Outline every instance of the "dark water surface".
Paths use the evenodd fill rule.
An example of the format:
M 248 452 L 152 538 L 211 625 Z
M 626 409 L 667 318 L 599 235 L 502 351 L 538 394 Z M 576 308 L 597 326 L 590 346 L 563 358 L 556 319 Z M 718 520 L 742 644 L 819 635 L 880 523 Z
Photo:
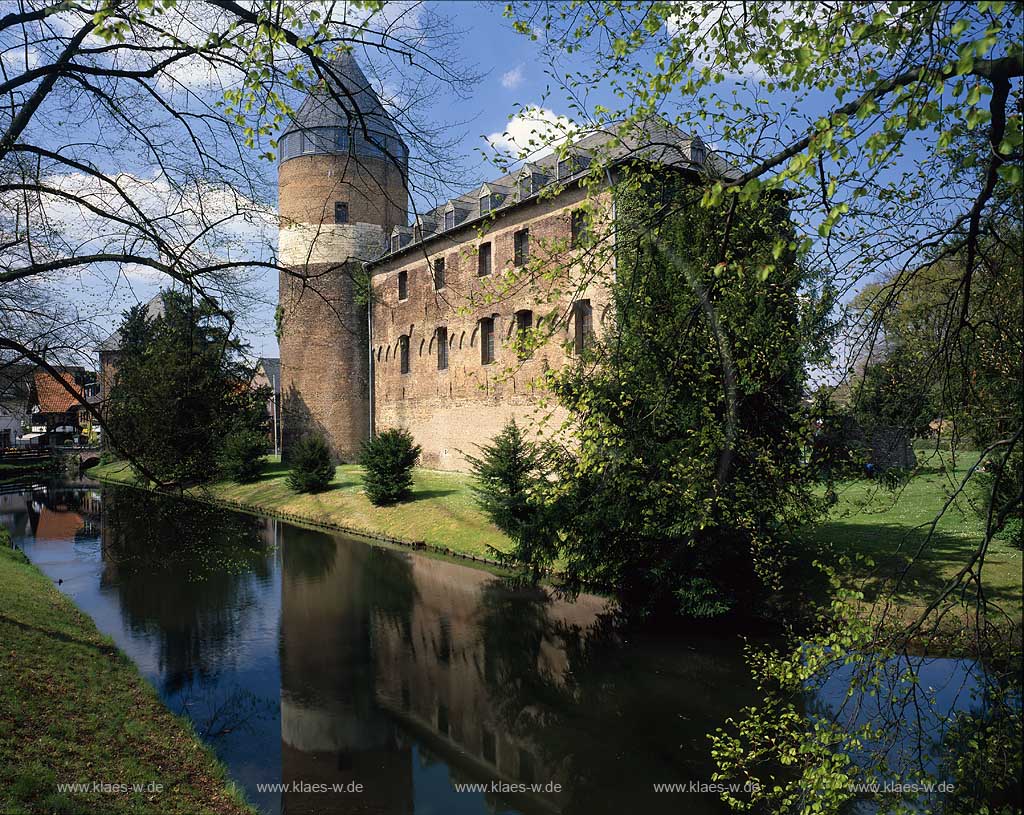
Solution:
M 570 603 L 536 591 L 516 590 L 499 578 L 466 566 L 183 501 L 83 482 L 13 489 L 0 496 L 0 520 L 13 532 L 15 543 L 133 659 L 170 708 L 189 717 L 254 803 L 267 813 L 406 813 L 452 815 L 479 813 L 722 813 L 716 795 L 697 792 L 655 793 L 653 784 L 711 781 L 706 734 L 755 698 L 738 642 L 692 637 L 626 639 L 607 623 L 605 601 L 589 595 Z M 488 790 L 459 790 L 462 784 L 484 784 Z M 341 790 L 323 793 L 302 784 Z M 284 783 L 285 792 L 260 787 Z

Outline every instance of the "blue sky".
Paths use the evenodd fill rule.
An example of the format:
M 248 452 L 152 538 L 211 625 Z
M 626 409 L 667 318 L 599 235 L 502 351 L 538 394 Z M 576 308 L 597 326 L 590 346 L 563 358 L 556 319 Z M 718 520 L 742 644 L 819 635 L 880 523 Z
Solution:
M 544 106 L 553 117 L 569 115 L 572 107 L 559 89 L 559 80 L 548 75 L 541 43 L 513 31 L 510 21 L 503 17 L 504 2 L 445 2 L 429 2 L 430 11 L 447 18 L 460 35 L 452 45 L 455 55 L 482 78 L 461 98 L 445 92 L 434 94 L 421 114 L 429 120 L 449 127 L 449 136 L 458 137 L 451 154 L 461 163 L 447 194 L 462 194 L 482 181 L 502 174 L 491 162 L 496 152 L 488 146 L 487 138 L 501 135 L 507 128 L 516 133 L 516 125 L 509 126 L 509 118 L 524 106 Z M 257 282 L 262 302 L 241 316 L 240 326 L 256 355 L 277 356 L 277 344 L 273 334 L 273 312 L 277 297 L 277 274 L 272 272 Z M 778 114 L 772 124 L 783 141 L 804 129 L 835 102 L 830 92 L 815 92 L 798 105 L 789 106 L 786 97 L 776 92 L 769 101 Z M 719 87 L 706 89 L 725 97 L 735 89 L 745 95 L 756 83 L 741 75 L 731 75 Z M 589 110 L 599 103 L 614 109 L 622 104 L 606 87 L 592 89 L 585 102 Z M 926 140 L 909 139 L 901 165 L 910 166 L 930 150 Z M 147 299 L 155 290 L 156 283 L 135 280 L 128 295 L 130 301 Z M 671 105 L 694 110 L 702 104 L 701 99 L 669 99 Z M 263 163 L 267 183 L 276 184 L 276 164 Z M 578 62 L 587 58 L 581 54 L 559 65 L 560 70 L 583 67 Z M 120 308 L 109 305 L 106 320 L 113 324 Z M 813 232 L 819 215 L 809 210 L 807 224 Z M 705 139 L 715 144 L 714 133 L 700 133 Z M 416 201 L 419 208 L 442 200 Z M 594 37 L 587 45 L 598 48 L 599 39 Z M 529 131 L 534 125 L 526 124 L 518 132 Z M 389 77 L 378 77 L 386 84 Z
M 543 105 L 562 116 L 569 110 L 563 99 L 545 99 L 545 89 L 555 86 L 544 72 L 540 43 L 513 31 L 510 22 L 503 17 L 504 3 L 438 2 L 429 4 L 433 12 L 447 17 L 461 35 L 453 47 L 471 71 L 482 76 L 463 99 L 446 93 L 437 94 L 430 108 L 421 112 L 429 120 L 452 127 L 450 134 L 459 138 L 452 157 L 461 159 L 461 167 L 453 176 L 452 195 L 465 192 L 484 180 L 502 174 L 491 162 L 497 151 L 488 145 L 487 137 L 505 133 L 511 116 L 523 105 Z M 273 311 L 277 296 L 277 275 L 269 272 L 260 279 L 258 286 L 264 302 L 249 313 L 240 315 L 240 325 L 256 356 L 277 356 L 278 350 L 273 331 Z M 118 301 L 123 304 L 146 299 L 156 291 L 156 283 L 136 280 Z M 275 183 L 276 164 L 267 163 L 264 168 L 268 182 Z M 116 308 L 108 317 L 111 324 L 117 321 Z M 419 205 L 440 203 L 419 201 Z

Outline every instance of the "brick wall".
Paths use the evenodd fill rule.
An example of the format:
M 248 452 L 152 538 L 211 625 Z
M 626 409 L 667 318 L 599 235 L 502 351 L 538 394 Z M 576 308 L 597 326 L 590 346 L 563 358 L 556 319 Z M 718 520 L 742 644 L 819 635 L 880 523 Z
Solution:
M 311 155 L 291 159 L 279 167 L 279 205 L 282 224 L 279 236 L 279 258 L 292 271 L 280 275 L 279 303 L 282 309 L 280 348 L 281 364 L 282 449 L 285 456 L 297 439 L 312 431 L 325 434 L 337 461 L 353 461 L 369 431 L 369 365 L 367 355 L 367 310 L 356 302 L 363 262 L 379 256 L 387 233 L 394 224 L 405 221 L 406 198 L 397 170 L 378 160 L 331 155 Z M 349 224 L 334 224 L 334 202 L 341 201 L 348 205 Z
M 588 264 L 604 264 L 608 246 L 587 250 L 569 249 L 571 213 L 584 197 L 582 190 L 569 189 L 554 199 L 518 206 L 502 214 L 484 232 L 471 225 L 374 264 L 373 334 L 375 422 L 377 431 L 391 427 L 406 427 L 423 448 L 423 466 L 460 470 L 466 468 L 465 456 L 494 437 L 511 417 L 533 432 L 554 433 L 565 414 L 552 407 L 543 387 L 544 373 L 572 361 L 572 302 L 590 299 L 595 333 L 600 334 L 610 296 L 600 283 L 589 282 Z M 514 345 L 517 310 L 532 310 L 534 326 L 553 330 L 549 341 L 522 361 Z M 529 227 L 531 258 L 542 262 L 533 279 L 524 277 L 506 292 L 505 285 L 517 273 L 514 266 L 514 232 Z M 494 319 L 494 362 L 483 365 L 481 354 L 480 319 L 487 317 Z M 492 271 L 489 277 L 478 277 L 477 247 L 488 240 L 492 245 Z M 447 370 L 438 370 L 436 328 L 446 327 L 449 346 Z M 445 258 L 445 287 L 435 291 L 431 269 L 435 258 Z M 409 373 L 400 372 L 400 337 L 409 336 Z M 398 274 L 408 275 L 408 298 L 398 300 Z M 607 223 L 610 204 L 607 195 L 597 200 Z

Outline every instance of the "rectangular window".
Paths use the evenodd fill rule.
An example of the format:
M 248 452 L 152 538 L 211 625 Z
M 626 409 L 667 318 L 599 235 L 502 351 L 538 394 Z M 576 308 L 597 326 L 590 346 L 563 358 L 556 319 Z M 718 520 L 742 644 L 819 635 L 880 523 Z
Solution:
M 391 237 L 391 251 L 396 252 L 400 247 L 400 238 L 397 234 Z
M 348 152 L 350 143 L 348 131 L 343 128 L 338 128 L 336 132 L 336 139 L 335 146 L 337 151 L 343 153 Z
M 525 265 L 529 259 L 529 229 L 525 228 L 514 232 L 514 264 L 517 266 Z
M 519 184 L 518 193 L 520 201 L 524 200 L 530 196 L 533 192 L 532 185 L 532 177 L 528 175 L 519 180 Z
M 400 360 L 400 369 L 402 374 L 407 374 L 410 370 L 410 357 L 409 353 L 410 345 L 410 340 L 408 335 L 402 335 L 399 340 Z
M 557 173 L 559 180 L 567 178 L 576 172 L 577 168 L 577 164 L 575 157 L 569 156 L 559 161 L 557 167 Z
M 398 298 L 400 301 L 408 299 L 408 271 L 401 271 L 398 275 Z
M 434 259 L 433 264 L 433 273 L 434 289 L 439 290 L 445 288 L 445 260 L 442 256 Z
M 489 194 L 480 197 L 479 201 L 480 213 L 481 216 L 487 214 L 491 209 L 491 197 Z
M 436 330 L 437 356 L 437 370 L 446 370 L 448 367 L 448 336 L 446 327 L 438 327 Z
M 445 230 L 453 229 L 455 225 L 455 212 L 456 211 L 452 210 L 445 213 Z
M 490 242 L 479 244 L 478 251 L 478 276 L 486 276 L 491 274 L 492 268 L 492 246 Z
M 480 320 L 480 343 L 481 363 L 486 365 L 491 363 L 495 360 L 494 337 L 494 322 L 493 318 L 484 318 Z
M 344 202 L 335 202 L 334 209 L 334 220 L 336 224 L 346 224 L 349 220 L 349 214 L 348 203 Z
M 571 248 L 578 248 L 587 244 L 589 236 L 587 217 L 587 213 L 581 209 L 574 209 L 571 214 Z
M 592 308 L 589 300 L 581 300 L 573 303 L 574 331 L 574 350 L 577 355 L 582 354 L 590 344 L 593 330 L 592 323 Z

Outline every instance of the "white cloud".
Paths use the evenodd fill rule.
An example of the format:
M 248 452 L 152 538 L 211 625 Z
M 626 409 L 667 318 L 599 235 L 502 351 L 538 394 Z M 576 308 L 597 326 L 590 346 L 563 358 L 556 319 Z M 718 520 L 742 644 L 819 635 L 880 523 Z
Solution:
M 501 78 L 501 83 L 504 88 L 512 90 L 520 86 L 523 80 L 523 66 L 519 65 L 503 74 Z
M 503 132 L 492 133 L 485 138 L 491 149 L 521 158 L 535 159 L 554 150 L 576 132 L 577 127 L 569 118 L 555 113 L 549 109 L 537 106 L 526 106 L 511 119 Z
M 46 176 L 42 183 L 66 195 L 41 194 L 33 216 L 38 224 L 45 224 L 50 236 L 35 250 L 53 258 L 103 253 L 139 255 L 167 262 L 169 252 L 180 253 L 185 264 L 196 267 L 228 260 L 259 259 L 266 256 L 276 239 L 277 219 L 272 207 L 259 204 L 228 188 L 199 182 L 183 187 L 171 184 L 159 173 L 147 178 L 126 173 L 115 175 L 113 179 L 125 195 L 94 177 L 80 172 Z M 124 275 L 147 282 L 159 281 L 162 274 L 146 264 L 123 264 L 119 270 Z M 1 210 L 15 211 L 19 202 L 8 195 L 0 198 Z M 149 223 L 149 228 L 133 228 L 127 224 L 142 223 L 136 208 Z M 150 231 L 157 234 L 163 245 L 158 245 Z
M 0 60 L 8 72 L 17 73 L 30 70 L 36 67 L 39 62 L 39 56 L 37 51 L 31 46 L 26 46 L 22 44 L 11 48 L 0 53 Z

